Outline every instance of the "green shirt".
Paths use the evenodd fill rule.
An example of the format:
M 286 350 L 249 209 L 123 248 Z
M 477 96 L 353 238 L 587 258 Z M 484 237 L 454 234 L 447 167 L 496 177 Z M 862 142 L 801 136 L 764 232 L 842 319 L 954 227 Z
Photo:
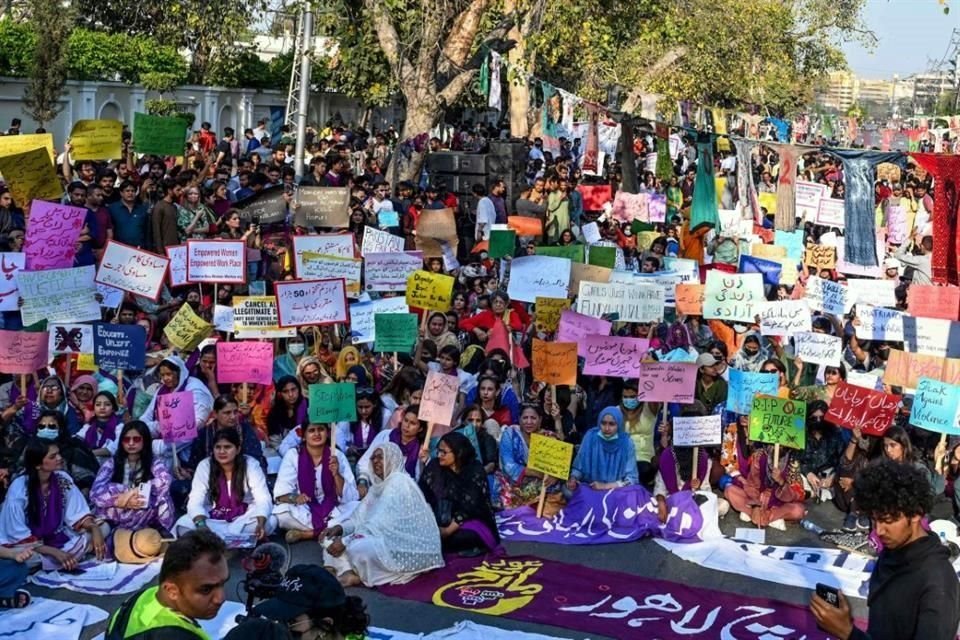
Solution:
M 159 587 L 154 586 L 143 591 L 129 600 L 111 617 L 105 640 L 210 640 L 209 636 L 193 620 L 162 605 L 156 597 Z M 124 630 L 114 630 L 114 624 L 129 611 Z

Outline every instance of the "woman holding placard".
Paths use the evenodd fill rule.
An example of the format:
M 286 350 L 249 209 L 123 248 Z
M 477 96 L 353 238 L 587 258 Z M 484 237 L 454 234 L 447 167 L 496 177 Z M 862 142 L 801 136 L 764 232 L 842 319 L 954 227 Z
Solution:
M 184 361 L 178 356 L 172 355 L 165 358 L 157 367 L 157 376 L 160 382 L 156 395 L 151 399 L 140 419 L 149 427 L 154 438 L 161 437 L 157 404 L 159 396 L 175 392 L 188 391 L 192 394 L 194 417 L 197 424 L 200 429 L 213 409 L 214 398 L 204 383 L 198 379 L 190 376 Z M 189 447 L 182 447 L 181 451 L 189 451 Z
M 638 484 L 638 476 L 634 446 L 630 438 L 625 431 L 622 413 L 618 407 L 607 407 L 600 412 L 598 426 L 589 430 L 585 436 L 573 462 L 571 476 L 566 485 L 565 494 L 572 494 L 582 482 L 595 490 L 603 490 Z
M 351 512 L 360 498 L 350 465 L 344 453 L 335 448 L 331 442 L 331 431 L 329 425 L 309 422 L 302 427 L 304 439 L 300 446 L 286 452 L 281 463 L 274 488 L 275 514 L 280 526 L 287 530 L 286 541 L 292 543 L 317 537 L 328 525 L 328 521 L 338 521 Z
M 336 426 L 336 440 L 338 448 L 346 453 L 348 459 L 355 463 L 370 447 L 374 439 L 387 425 L 387 418 L 384 414 L 382 406 L 376 393 L 371 387 L 357 387 L 355 403 L 357 420 L 353 421 L 347 421 L 339 422 Z
M 759 527 L 771 526 L 776 529 L 785 530 L 787 521 L 799 521 L 806 513 L 804 502 L 805 494 L 798 460 L 788 451 L 781 453 L 778 467 L 772 464 L 773 446 L 757 443 L 756 447 L 745 462 L 741 457 L 737 463 L 745 472 L 721 482 L 725 497 L 732 508 L 740 513 L 740 519 L 745 522 L 751 522 Z
M 534 503 L 538 500 L 542 485 L 544 481 L 543 474 L 527 468 L 530 450 L 530 438 L 535 433 L 550 437 L 557 437 L 556 433 L 542 428 L 543 415 L 535 405 L 525 404 L 521 410 L 519 425 L 511 425 L 504 428 L 500 441 L 500 463 L 501 471 L 496 474 L 500 501 L 504 508 L 512 508 Z M 548 487 L 557 483 L 557 478 L 546 477 Z

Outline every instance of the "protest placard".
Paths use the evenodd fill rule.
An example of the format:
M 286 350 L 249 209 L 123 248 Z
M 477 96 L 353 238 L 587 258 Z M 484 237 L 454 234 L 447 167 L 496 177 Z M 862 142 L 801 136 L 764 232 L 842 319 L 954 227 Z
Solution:
M 49 133 L 35 134 L 27 134 L 21 133 L 17 135 L 0 136 L 0 158 L 38 149 L 45 149 L 52 166 L 57 156 L 54 150 L 53 138 L 53 134 Z
M 213 326 L 205 321 L 193 311 L 188 304 L 183 304 L 175 315 L 170 320 L 163 330 L 171 345 L 183 352 L 193 351 L 213 330 Z
M 17 274 L 25 268 L 26 259 L 24 253 L 2 252 L 0 256 L 0 311 L 16 311 L 19 307 L 19 290 L 17 278 Z
M 910 416 L 910 424 L 932 431 L 949 435 L 960 435 L 960 427 L 958 427 L 958 405 L 960 405 L 960 387 L 944 383 L 934 379 L 923 377 L 918 380 Z
M 82 353 L 78 355 L 76 365 L 78 371 L 92 372 L 97 370 L 98 367 L 96 366 L 93 353 Z
M 561 298 L 554 298 L 538 296 L 535 301 L 536 329 L 542 332 L 553 332 L 557 331 L 559 325 L 561 313 L 570 308 L 571 303 L 569 299 L 565 297 Z
M 574 342 L 579 344 L 578 355 L 585 356 L 584 346 L 586 338 L 591 335 L 608 336 L 612 326 L 611 322 L 598 318 L 581 314 L 571 310 L 565 310 L 561 312 L 556 338 L 556 342 Z
M 374 315 L 375 329 L 375 337 L 374 352 L 386 352 L 409 353 L 413 351 L 418 337 L 418 319 L 416 315 L 408 313 L 388 314 L 379 313 Z
M 101 318 L 100 306 L 96 299 L 95 268 L 90 266 L 34 272 L 22 271 L 17 275 L 20 297 L 24 300 L 20 309 L 23 325 L 28 326 L 43 320 L 53 323 L 70 323 L 97 320 Z
M 308 388 L 308 418 L 311 423 L 330 423 L 356 420 L 356 384 L 351 382 L 344 382 L 340 383 L 331 383 L 311 384 Z
M 574 449 L 573 445 L 562 440 L 535 433 L 530 435 L 530 449 L 527 461 L 527 468 L 549 476 L 563 480 L 569 479 Z
M 188 443 L 195 439 L 197 435 L 196 417 L 194 413 L 193 394 L 189 391 L 180 391 L 157 396 L 156 404 L 160 431 L 164 442 L 170 444 Z
M 116 310 L 122 302 L 125 294 L 123 290 L 107 285 L 99 283 L 95 283 L 97 292 L 101 297 L 100 304 L 101 308 L 107 308 Z
M 882 436 L 892 424 L 901 402 L 901 397 L 857 386 L 841 381 L 836 389 L 824 419 L 830 423 L 850 429 L 860 429 L 865 435 Z
M 848 370 L 846 382 L 853 385 L 867 389 L 879 390 L 882 386 L 879 374 L 861 372 L 861 371 Z
M 598 224 L 595 221 L 582 226 L 581 231 L 583 237 L 583 241 L 588 245 L 602 241 L 602 237 L 599 230 Z M 621 194 L 618 191 L 618 196 Z
M 247 341 L 237 341 L 227 342 L 219 341 L 217 345 L 217 382 L 222 384 L 241 383 L 253 383 L 267 386 L 272 384 L 273 361 L 274 355 L 273 343 L 269 342 Z
M 904 338 L 903 313 L 899 311 L 882 307 L 876 307 L 860 303 L 856 303 L 856 316 L 858 323 L 854 325 L 858 339 L 903 342 Z
M 535 302 L 537 297 L 567 298 L 570 278 L 571 261 L 564 259 L 535 255 L 516 258 L 512 260 L 508 288 L 508 294 L 512 300 L 516 300 L 524 302 Z
M 418 418 L 428 423 L 450 427 L 453 423 L 453 415 L 459 392 L 460 382 L 458 377 L 444 374 L 438 371 L 430 370 L 425 380 L 420 404 Z
M 299 206 L 295 207 L 294 221 L 297 226 L 309 228 L 316 227 L 337 227 L 346 228 L 349 224 L 350 206 L 350 193 L 348 187 L 299 186 L 295 195 L 295 201 Z
M 96 277 L 96 282 L 149 298 L 154 301 L 158 299 L 170 259 L 111 240 L 107 244 Z
M 798 263 L 802 262 L 804 253 L 803 230 L 797 230 L 792 232 L 776 230 L 774 245 L 784 247 L 786 253 L 786 257 L 794 263 Z
M 283 186 L 274 186 L 263 189 L 257 193 L 235 203 L 233 207 L 238 213 L 242 221 L 247 223 L 268 224 L 282 223 L 286 221 L 288 208 L 285 189 Z
M 806 406 L 804 402 L 769 396 L 755 396 L 749 418 L 749 437 L 751 441 L 773 444 L 777 444 L 802 451 L 805 447 L 806 435 Z
M 680 283 L 689 284 L 700 284 L 700 274 L 698 264 L 696 260 L 667 256 L 663 258 L 663 264 L 666 271 L 677 275 Z
M 811 309 L 818 310 L 834 315 L 843 315 L 849 312 L 852 307 L 852 301 L 848 300 L 846 287 L 837 283 L 814 276 L 809 276 L 804 292 L 804 298 L 808 303 Z
M 780 278 L 783 265 L 779 262 L 752 256 L 740 255 L 739 271 L 742 273 L 755 273 L 761 275 L 763 284 L 767 285 L 776 286 L 780 285 Z
M 947 382 L 954 384 L 953 380 L 945 375 L 945 367 L 946 363 L 955 361 L 932 355 L 910 353 L 895 349 L 890 349 L 883 373 L 883 384 L 902 387 L 906 389 L 916 389 L 919 379 L 925 377 Z
M 329 255 L 346 258 L 355 258 L 354 247 L 354 236 L 350 234 L 321 234 L 306 236 L 294 236 L 292 240 L 293 246 L 295 272 L 298 278 L 302 278 L 302 257 L 305 252 L 309 252 L 324 255 Z
M 797 180 L 795 184 L 795 215 L 805 221 L 815 222 L 817 219 L 821 201 L 829 196 L 829 189 L 828 185 Z
M 400 297 L 391 297 L 351 304 L 349 308 L 350 322 L 350 338 L 352 344 L 358 344 L 374 342 L 377 338 L 376 331 L 375 316 L 379 314 L 409 314 L 409 308 L 404 298 Z
M 774 302 L 766 302 L 761 304 L 759 313 L 761 334 L 772 336 L 789 336 L 798 332 L 809 332 L 811 328 L 811 313 L 807 300 L 785 300 Z
M 712 414 L 706 416 L 674 417 L 672 423 L 672 440 L 673 446 L 685 446 L 692 447 L 721 445 L 722 441 L 722 423 L 720 414 Z
M 697 284 L 677 284 L 675 291 L 675 299 L 676 311 L 678 314 L 699 316 L 703 314 L 703 307 L 705 292 L 705 285 Z
M 296 335 L 296 328 L 280 328 L 275 296 L 250 296 L 246 297 L 236 296 L 232 299 L 234 304 L 233 312 L 234 331 L 238 339 L 255 338 L 282 338 Z
M 425 209 L 421 211 L 416 224 L 417 237 L 421 237 L 447 241 L 451 243 L 457 239 L 456 221 L 453 209 L 448 208 L 438 209 Z
M 577 311 L 583 314 L 598 317 L 616 313 L 616 320 L 623 322 L 650 322 L 662 319 L 664 308 L 664 293 L 662 287 L 638 282 L 633 284 L 617 283 L 604 283 L 581 281 L 577 302 Z
M 439 311 L 446 311 L 450 309 L 452 302 L 453 288 L 455 279 L 450 276 L 428 272 L 423 270 L 418 270 L 408 276 L 406 291 L 406 300 L 408 305 L 424 309 Z
M 93 350 L 94 360 L 98 367 L 107 371 L 123 370 L 128 371 L 142 371 L 145 366 L 146 340 L 146 332 L 143 326 L 137 325 L 123 325 L 98 322 L 93 325 Z
M 404 251 L 405 239 L 400 236 L 396 236 L 389 233 L 373 227 L 368 226 L 364 229 L 361 253 L 365 258 L 368 254 L 389 253 L 399 253 Z
M 316 280 L 341 278 L 345 280 L 346 291 L 349 297 L 358 297 L 361 291 L 361 276 L 364 259 L 347 258 L 318 254 L 311 252 L 306 252 L 302 255 L 301 276 L 305 280 Z
M 151 154 L 163 156 L 183 156 L 185 147 L 187 124 L 186 120 L 177 116 L 168 117 L 152 115 L 135 112 L 133 127 L 133 147 L 138 154 Z
M 408 277 L 415 271 L 423 268 L 423 255 L 419 252 L 399 252 L 397 253 L 372 253 L 364 255 L 364 280 L 367 291 L 377 291 L 396 292 L 405 291 Z
M 706 319 L 719 319 L 732 322 L 744 322 L 751 324 L 755 322 L 755 317 L 759 312 L 761 303 L 766 301 L 763 286 L 763 277 L 758 273 L 744 274 L 726 273 L 715 270 L 707 272 L 702 316 Z
M 812 245 L 806 249 L 804 257 L 804 266 L 813 267 L 819 272 L 821 270 L 832 270 L 836 265 L 836 248 L 831 246 L 823 245 Z
M 69 137 L 71 159 L 75 162 L 81 160 L 101 160 L 122 159 L 122 133 L 123 123 L 117 120 L 96 119 L 98 120 L 78 120 L 74 124 Z
M 960 323 L 942 319 L 930 318 L 915 318 L 911 316 L 902 316 L 903 336 L 905 350 L 914 353 L 939 356 L 945 358 L 960 358 Z
M 614 269 L 616 265 L 617 247 L 595 246 L 591 246 L 588 250 L 588 258 L 587 263 L 591 265 L 599 266 L 611 269 Z
M 893 280 L 881 280 L 852 278 L 847 280 L 848 296 L 853 304 L 865 304 L 878 307 L 895 307 L 897 303 L 895 292 L 898 282 Z
M 490 235 L 488 247 L 488 256 L 492 259 L 497 259 L 507 257 L 513 257 L 516 247 L 516 231 L 512 229 L 492 229 Z
M 188 284 L 187 279 L 187 245 L 178 245 L 165 247 L 165 253 L 170 262 L 168 272 L 170 287 L 173 288 Z
M 277 297 L 279 323 L 281 327 L 292 327 L 308 325 L 324 325 L 348 322 L 348 316 L 345 283 L 344 279 L 331 279 L 327 280 L 280 282 L 274 283 Z
M 911 283 L 907 290 L 908 310 L 911 316 L 929 318 L 936 318 L 957 321 L 960 313 L 960 288 L 952 286 L 923 285 Z
M 726 408 L 731 412 L 742 415 L 747 415 L 752 411 L 753 398 L 758 395 L 768 395 L 777 396 L 779 388 L 779 375 L 774 373 L 751 372 L 739 370 L 732 368 L 728 368 L 729 378 Z
M 570 275 L 570 280 L 568 288 L 568 294 L 571 298 L 579 292 L 581 282 L 588 281 L 588 282 L 605 283 L 610 282 L 612 276 L 613 270 L 606 268 L 593 265 L 588 265 L 576 262 L 571 262 Z
M 532 355 L 531 359 L 534 379 L 547 384 L 558 385 L 575 385 L 577 374 L 577 354 L 578 344 L 571 343 L 550 342 L 534 339 L 532 345 Z
M 750 244 L 750 257 L 759 258 L 768 260 L 777 261 L 781 258 L 787 257 L 787 248 L 771 244 L 757 243 Z M 741 258 L 746 257 L 741 254 Z
M 48 353 L 49 339 L 48 331 L 35 332 L 0 330 L 0 371 L 10 374 L 34 374 L 40 369 L 46 367 L 49 357 Z
M 615 336 L 599 335 L 588 335 L 578 346 L 578 350 L 585 358 L 583 373 L 589 375 L 599 375 L 617 378 L 628 378 L 633 379 L 638 377 L 642 362 L 646 356 L 649 349 L 649 340 L 645 339 Z
M 539 236 L 543 236 L 543 229 L 542 222 L 539 218 L 522 216 L 508 216 L 507 222 L 510 229 L 514 229 L 519 237 Z
M 187 278 L 189 283 L 221 283 L 242 284 L 246 283 L 246 247 L 244 241 L 218 240 L 187 240 Z
M 26 270 L 34 271 L 72 268 L 78 240 L 88 212 L 86 208 L 70 206 L 36 199 L 32 204 L 28 221 L 23 252 L 26 256 Z
M 535 254 L 548 257 L 565 258 L 569 260 L 573 263 L 578 263 L 582 265 L 585 263 L 585 249 L 584 245 L 576 244 L 563 246 L 536 246 Z
M 234 326 L 233 315 L 233 308 L 230 306 L 216 304 L 214 307 L 212 322 L 216 331 L 228 333 L 233 333 Z
M 827 197 L 822 197 L 816 216 L 816 224 L 828 227 L 843 229 L 845 228 L 845 209 L 844 200 Z
M 801 358 L 804 362 L 829 366 L 840 366 L 842 347 L 842 340 L 838 337 L 826 334 L 810 332 L 800 332 L 793 335 L 796 356 Z
M 36 148 L 16 154 L 0 157 L 0 171 L 17 205 L 24 206 L 32 201 L 40 199 L 57 200 L 63 195 L 63 189 L 53 163 L 45 148 Z
M 656 362 L 646 362 L 641 365 L 639 373 L 638 396 L 641 402 L 650 402 L 657 401 L 689 404 L 694 401 L 695 387 L 698 368 L 696 364 L 686 363 Z
M 51 355 L 57 355 L 67 353 L 93 353 L 93 326 L 89 324 L 66 324 L 52 323 L 48 325 L 49 341 L 48 350 Z
M 664 301 L 665 306 L 675 306 L 676 302 L 675 292 L 677 286 L 680 282 L 680 278 L 679 274 L 666 272 L 646 273 L 641 273 L 618 271 L 614 271 L 609 282 L 614 283 L 618 282 L 631 284 L 638 282 L 645 284 L 653 284 L 659 286 L 663 289 Z

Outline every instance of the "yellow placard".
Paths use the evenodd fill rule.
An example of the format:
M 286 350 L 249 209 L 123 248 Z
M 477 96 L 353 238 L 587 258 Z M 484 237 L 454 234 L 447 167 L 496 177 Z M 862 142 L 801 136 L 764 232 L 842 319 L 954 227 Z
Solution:
M 39 148 L 43 148 L 47 150 L 51 164 L 55 164 L 55 154 L 52 134 L 48 133 L 44 134 L 26 134 L 6 136 L 0 136 L 0 157 L 4 157 L 21 153 Z
M 813 245 L 805 251 L 804 258 L 804 264 L 808 266 L 812 266 L 819 270 L 822 269 L 833 269 L 836 265 L 836 248 L 828 245 Z
M 419 270 L 411 273 L 407 280 L 406 301 L 409 306 L 436 311 L 446 311 L 450 309 L 452 302 L 452 296 L 455 279 L 450 276 L 428 272 L 423 270 Z
M 641 231 L 636 234 L 636 242 L 637 252 L 648 251 L 654 240 L 655 240 L 662 235 L 656 231 Z
M 122 123 L 115 120 L 79 120 L 74 125 L 70 135 L 71 154 L 72 160 L 104 160 L 117 159 L 122 156 Z
M 96 371 L 98 368 L 95 363 L 94 354 L 92 353 L 78 353 L 77 368 L 78 371 Z
M 758 202 L 761 208 L 765 208 L 768 214 L 775 214 L 777 209 L 777 193 L 763 192 L 758 194 Z
M 63 194 L 64 190 L 57 175 L 53 164 L 44 148 L 36 148 L 29 151 L 0 157 L 0 173 L 9 187 L 16 204 L 25 208 L 31 200 L 36 199 L 58 200 Z M 19 136 L 5 136 L 0 138 L 13 137 Z
M 780 258 L 785 258 L 787 255 L 787 251 L 786 247 L 769 244 L 755 243 L 750 245 L 751 256 L 775 261 L 779 261 Z
M 569 309 L 571 305 L 571 301 L 567 298 L 554 298 L 537 296 L 535 299 L 536 329 L 542 332 L 553 332 L 557 331 L 562 311 Z
M 772 261 L 779 262 L 782 266 L 780 280 L 780 285 L 785 285 L 792 286 L 796 284 L 798 280 L 798 272 L 796 262 L 786 256 L 781 258 L 771 258 Z
M 194 313 L 189 305 L 183 304 L 164 329 L 164 333 L 171 344 L 184 352 L 190 352 L 197 348 L 200 342 L 212 332 L 213 326 Z
M 537 471 L 546 475 L 564 480 L 569 478 L 574 446 L 572 444 L 553 438 L 534 433 L 530 439 L 530 449 L 527 464 L 527 468 Z

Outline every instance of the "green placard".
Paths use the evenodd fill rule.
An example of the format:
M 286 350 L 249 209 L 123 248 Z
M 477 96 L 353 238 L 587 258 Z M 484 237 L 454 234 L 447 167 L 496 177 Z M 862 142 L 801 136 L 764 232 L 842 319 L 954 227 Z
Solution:
M 539 255 L 563 258 L 569 259 L 573 262 L 584 263 L 584 245 L 576 245 L 556 246 L 536 246 L 536 254 Z
M 636 235 L 638 233 L 652 231 L 656 229 L 655 225 L 650 223 L 646 223 L 642 221 L 638 220 L 633 220 L 631 224 L 631 228 L 632 234 Z
M 612 269 L 616 267 L 616 247 L 596 246 L 591 246 L 589 253 L 589 264 Z
M 754 397 L 749 419 L 749 437 L 751 441 L 778 444 L 791 448 L 801 450 L 805 449 L 806 413 L 806 406 L 804 402 L 764 395 L 758 395 Z
M 489 258 L 496 259 L 506 257 L 513 257 L 516 245 L 516 231 L 511 229 L 507 230 L 495 229 L 491 231 L 489 242 Z
M 356 384 L 351 382 L 342 383 L 316 384 L 310 385 L 308 391 L 309 404 L 308 409 L 308 418 L 311 423 L 327 423 L 356 420 Z
M 134 113 L 134 123 L 133 140 L 135 152 L 143 154 L 154 154 L 164 156 L 183 156 L 185 147 L 187 126 L 185 121 L 178 117 L 164 117 L 138 113 Z
M 415 314 L 405 313 L 394 314 L 390 313 L 375 314 L 374 318 L 375 326 L 375 339 L 374 352 L 390 352 L 411 353 L 418 337 L 418 319 Z

